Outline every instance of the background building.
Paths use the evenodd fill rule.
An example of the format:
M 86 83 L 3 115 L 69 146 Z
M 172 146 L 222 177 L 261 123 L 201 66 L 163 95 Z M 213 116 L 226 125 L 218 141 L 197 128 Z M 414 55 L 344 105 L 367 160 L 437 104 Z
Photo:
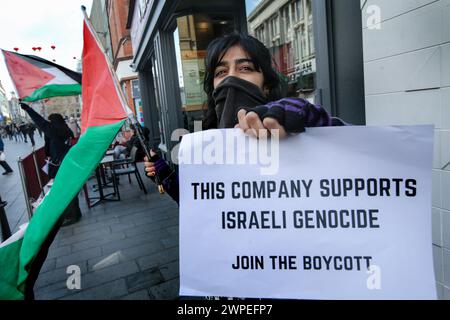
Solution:
M 80 96 L 66 96 L 64 97 L 54 97 L 47 99 L 43 101 L 37 101 L 30 104 L 36 112 L 40 113 L 43 117 L 47 119 L 50 114 L 54 113 L 58 113 L 67 119 L 71 117 L 77 118 L 81 117 L 81 100 Z
M 107 0 L 93 0 L 90 15 L 90 20 L 106 53 L 112 61 L 113 57 L 111 42 L 110 29 L 108 17 L 107 6 Z
M 114 68 L 127 99 L 130 107 L 137 116 L 141 123 L 144 124 L 142 109 L 142 105 L 139 92 L 138 75 L 130 66 L 133 58 L 133 53 L 131 39 L 129 30 L 131 21 L 128 19 L 130 2 L 129 0 L 118 0 L 116 1 L 107 1 L 107 10 L 109 22 L 112 48 L 112 60 Z
M 280 74 L 285 80 L 287 95 L 304 96 L 323 106 L 333 115 L 355 125 L 435 124 L 435 143 L 433 173 L 433 248 L 438 294 L 440 298 L 450 298 L 450 197 L 446 196 L 450 190 L 450 2 L 446 0 L 405 0 L 401 1 L 367 0 L 263 0 L 247 15 L 244 0 L 222 1 L 192 0 L 174 1 L 129 0 L 117 2 L 94 0 L 92 19 L 98 19 L 99 31 L 111 36 L 110 56 L 129 98 L 139 96 L 146 127 L 150 128 L 152 145 L 162 151 L 164 158 L 171 160 L 170 152 L 178 142 L 171 139 L 172 132 L 180 127 L 193 131 L 193 121 L 202 119 L 205 97 L 202 89 L 205 49 L 213 38 L 235 30 L 252 34 L 265 44 L 271 52 Z M 125 67 L 130 64 L 138 75 L 139 82 L 132 80 L 131 86 L 127 83 L 129 72 Z M 109 29 L 104 32 L 105 21 L 94 12 L 101 9 L 107 18 Z
M 101 0 L 94 0 L 90 15 L 90 19 L 113 66 L 126 97 L 129 106 L 136 115 L 141 124 L 145 124 L 142 110 L 137 73 L 131 69 L 130 65 L 132 62 L 133 54 L 130 33 L 130 22 L 128 18 L 130 6 L 134 1 L 126 0 L 117 0 L 113 1 Z
M 241 0 L 226 0 L 210 1 L 206 0 L 164 1 L 130 1 L 129 19 L 130 23 L 130 34 L 134 53 L 133 66 L 139 76 L 145 122 L 151 133 L 151 144 L 162 151 L 164 157 L 170 160 L 172 148 L 179 142 L 171 139 L 173 130 L 184 128 L 193 131 L 194 121 L 202 119 L 205 97 L 202 89 L 203 83 L 205 50 L 210 41 L 217 37 L 235 30 L 246 32 L 247 28 L 245 1 Z
M 248 15 L 248 23 L 249 33 L 257 38 L 269 48 L 279 72 L 286 76 L 288 84 L 287 90 L 287 94 L 291 96 L 296 96 L 303 95 L 313 101 L 314 97 L 316 64 L 315 53 L 313 23 L 313 13 L 311 0 L 285 0 L 275 1 L 265 0 L 260 2 L 256 8 Z
M 450 167 L 450 91 L 450 2 L 445 0 L 433 1 L 380 1 L 368 0 L 362 1 L 363 23 L 365 91 L 366 109 L 366 120 L 368 125 L 402 125 L 435 124 L 435 136 L 434 147 L 432 216 L 433 222 L 433 247 L 436 278 L 439 298 L 450 299 Z M 382 21 L 377 25 L 373 26 L 374 17 L 379 13 Z
M 11 116 L 11 120 L 16 123 L 18 123 L 26 120 L 27 118 L 27 114 L 20 108 L 17 97 L 15 96 L 15 92 L 11 92 L 11 98 L 8 102 L 9 108 L 9 112 Z
M 10 118 L 9 106 L 5 91 L 0 81 L 0 124 L 5 124 Z

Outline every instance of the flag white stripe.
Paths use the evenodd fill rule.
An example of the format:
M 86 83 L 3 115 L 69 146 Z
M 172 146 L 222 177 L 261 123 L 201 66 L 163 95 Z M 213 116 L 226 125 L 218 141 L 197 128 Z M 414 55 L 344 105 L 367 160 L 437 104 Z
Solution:
M 53 67 L 52 68 L 48 68 L 42 69 L 42 70 L 51 74 L 55 77 L 47 83 L 44 85 L 48 85 L 59 84 L 61 85 L 66 84 L 75 84 L 79 83 L 77 82 L 68 76 L 63 72 L 57 68 Z

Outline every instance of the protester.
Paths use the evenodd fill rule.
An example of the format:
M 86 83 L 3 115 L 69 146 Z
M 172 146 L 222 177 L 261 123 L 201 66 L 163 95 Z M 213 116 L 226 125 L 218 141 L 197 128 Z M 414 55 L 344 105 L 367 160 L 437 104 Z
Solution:
M 35 146 L 34 133 L 36 129 L 36 128 L 32 123 L 28 123 L 26 126 L 25 130 L 30 140 L 32 147 L 34 147 Z
M 13 171 L 12 169 L 6 161 L 1 159 L 5 156 L 4 151 L 4 144 L 2 139 L 0 136 L 0 165 L 4 168 L 5 172 L 4 171 L 3 175 L 7 175 L 12 173 Z
M 204 82 L 204 89 L 207 95 L 207 112 L 203 121 L 203 129 L 228 128 L 240 128 L 247 134 L 258 137 L 269 136 L 268 130 L 279 130 L 280 139 L 290 134 L 302 133 L 308 127 L 343 125 L 342 121 L 336 118 L 332 118 L 322 106 L 316 106 L 301 98 L 287 98 L 281 99 L 279 76 L 272 66 L 272 59 L 268 50 L 259 40 L 248 35 L 233 33 L 213 40 L 208 47 L 205 61 L 206 67 Z M 158 178 L 167 193 L 178 203 L 178 176 L 163 159 L 154 156 L 150 162 L 146 158 L 145 169 L 148 176 Z
M 48 116 L 48 121 L 43 118 L 25 103 L 20 102 L 21 108 L 27 112 L 36 125 L 44 132 L 45 144 L 45 153 L 49 160 L 49 170 L 48 174 L 51 179 L 55 178 L 59 169 L 60 165 L 70 148 L 73 134 L 61 114 L 54 113 Z M 30 271 L 26 281 L 25 290 L 25 300 L 34 300 L 33 287 L 39 275 L 40 270 L 47 257 L 49 248 L 53 241 L 60 227 L 69 225 L 78 222 L 81 217 L 81 211 L 79 207 L 78 196 L 77 194 L 66 208 L 61 217 L 55 224 L 46 238 L 33 262 L 33 266 Z
M 45 137 L 45 153 L 49 160 L 49 170 L 48 175 L 50 179 L 54 179 L 65 156 L 69 150 L 71 145 L 71 138 L 73 138 L 73 134 L 61 115 L 56 113 L 49 115 L 48 120 L 50 121 L 47 121 L 25 103 L 19 103 L 23 110 L 27 112 L 38 128 L 39 126 L 44 133 Z M 64 220 L 62 225 L 65 226 L 78 222 L 81 217 L 81 213 L 78 201 L 78 197 L 76 195 L 63 214 Z

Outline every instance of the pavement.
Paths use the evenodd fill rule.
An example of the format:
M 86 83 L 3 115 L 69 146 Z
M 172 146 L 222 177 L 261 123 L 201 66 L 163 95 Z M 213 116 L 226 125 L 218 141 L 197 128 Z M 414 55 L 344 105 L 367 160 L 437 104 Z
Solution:
M 121 176 L 119 185 L 121 201 L 111 202 L 103 202 L 89 210 L 82 191 L 79 196 L 80 207 L 83 215 L 81 220 L 74 224 L 60 229 L 51 247 L 34 288 L 36 300 L 108 300 L 112 299 L 147 300 L 152 299 L 167 300 L 178 299 L 179 285 L 178 206 L 166 195 L 160 195 L 152 181 L 142 176 L 148 191 L 147 195 L 139 189 L 135 176 L 131 177 L 131 184 L 126 176 Z M 8 154 L 8 161 L 15 173 L 8 176 L 0 176 L 0 194 L 8 203 L 6 211 L 12 232 L 17 231 L 20 225 L 28 221 L 22 189 L 16 163 L 10 160 L 30 152 L 30 146 L 5 139 L 5 150 Z M 81 271 L 80 289 L 67 289 L 74 265 Z M 95 196 L 92 186 L 96 179 L 92 179 L 88 184 L 89 196 Z M 43 144 L 42 139 L 37 138 L 37 147 Z
M 23 158 L 32 151 L 32 147 L 30 141 L 26 142 L 19 140 L 17 142 L 13 139 L 11 142 L 8 137 L 3 139 L 5 146 L 6 161 L 14 171 L 11 175 L 0 175 L 0 195 L 3 201 L 7 201 L 8 205 L 5 209 L 7 213 L 7 217 L 12 234 L 13 233 L 18 230 L 19 226 L 29 221 L 25 201 L 17 161 L 19 156 Z M 37 134 L 35 136 L 36 150 L 44 145 L 44 139 Z M 0 167 L 0 173 L 3 173 L 3 168 Z

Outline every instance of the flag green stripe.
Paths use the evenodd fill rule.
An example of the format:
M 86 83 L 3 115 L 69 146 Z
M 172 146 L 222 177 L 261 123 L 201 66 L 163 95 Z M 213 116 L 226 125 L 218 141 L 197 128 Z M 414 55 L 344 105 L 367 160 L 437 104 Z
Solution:
M 30 102 L 52 97 L 63 96 L 77 95 L 81 94 L 81 84 L 60 84 L 46 85 L 34 91 L 30 95 L 23 99 L 23 101 Z
M 15 300 L 24 298 L 23 293 L 17 289 L 17 285 L 19 265 L 19 254 L 22 244 L 23 239 L 19 239 L 19 240 L 12 243 L 7 246 L 0 249 L 0 300 Z
M 24 283 L 28 275 L 27 266 L 36 255 L 41 245 L 67 206 L 77 194 L 103 157 L 106 150 L 126 120 L 122 121 L 113 124 L 88 128 L 80 138 L 77 144 L 71 148 L 63 161 L 49 193 L 39 207 L 35 211 L 26 231 L 21 245 L 16 242 L 0 249 L 0 264 L 2 271 L 0 275 L 0 299 L 20 299 L 24 290 Z M 4 273 L 6 267 L 9 271 Z

